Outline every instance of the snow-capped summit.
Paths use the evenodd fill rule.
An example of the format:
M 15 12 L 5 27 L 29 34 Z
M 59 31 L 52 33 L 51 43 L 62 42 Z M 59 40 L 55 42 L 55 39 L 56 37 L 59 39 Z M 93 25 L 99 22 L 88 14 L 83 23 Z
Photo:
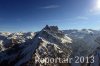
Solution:
M 33 55 L 34 58 L 39 58 L 37 59 L 43 58 L 47 58 L 48 56 L 48 58 L 63 57 L 69 57 L 71 53 L 71 49 L 69 44 L 71 43 L 71 39 L 70 38 L 65 36 L 62 32 L 63 31 L 59 31 L 57 26 L 50 26 L 46 25 L 46 27 L 41 30 L 35 37 L 34 40 L 35 42 L 32 43 L 36 45 L 34 46 L 37 46 L 35 56 Z M 34 62 L 31 62 L 35 60 L 34 59 L 30 60 L 32 61 L 28 61 L 34 64 L 31 64 L 27 63 L 29 66 L 32 65 L 30 66 L 35 65 Z M 36 64 L 42 65 L 45 63 L 38 63 Z M 32 47 L 31 45 L 30 48 Z M 32 48 L 31 50 L 33 50 Z M 48 65 L 47 63 L 46 65 Z M 39 41 L 41 42 L 38 42 Z
M 71 45 L 70 45 L 72 42 L 72 40 L 68 37 L 65 35 L 64 35 L 62 31 L 58 30 L 58 27 L 56 26 L 50 26 L 46 25 L 41 31 L 37 32 L 35 36 L 30 40 L 27 41 L 27 40 L 23 43 L 19 44 L 15 44 L 11 47 L 5 51 L 1 52 L 0 53 L 0 66 L 8 65 L 11 66 L 33 66 L 37 64 L 39 64 L 34 62 L 35 58 L 39 57 L 40 58 L 44 58 L 48 57 L 48 58 L 63 57 L 68 57 L 70 56 L 72 51 L 71 49 Z M 40 64 L 38 65 L 42 65 L 42 63 L 38 63 Z
M 0 66 L 38 66 L 45 66 L 43 65 L 52 66 L 82 66 L 82 64 L 81 63 L 77 64 L 73 63 L 75 62 L 62 64 L 58 62 L 59 63 L 45 63 L 44 60 L 40 60 L 40 62 L 34 60 L 44 59 L 47 58 L 51 59 L 52 58 L 70 58 L 70 57 L 74 58 L 76 56 L 82 56 L 84 57 L 93 55 L 95 56 L 95 60 L 97 60 L 98 63 L 99 61 L 99 59 L 97 59 L 96 58 L 99 58 L 100 55 L 99 54 L 100 49 L 98 49 L 100 46 L 100 31 L 90 29 L 76 30 L 66 30 L 62 31 L 56 26 L 50 26 L 46 25 L 41 31 L 37 32 L 29 32 L 25 33 L 21 32 L 7 34 L 5 33 L 0 33 Z

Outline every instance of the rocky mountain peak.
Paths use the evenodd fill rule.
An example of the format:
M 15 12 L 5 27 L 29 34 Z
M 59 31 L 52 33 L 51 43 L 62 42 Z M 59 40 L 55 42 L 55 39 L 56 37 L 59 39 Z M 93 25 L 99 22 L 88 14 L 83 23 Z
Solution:
M 46 25 L 43 29 L 46 30 L 57 31 L 58 31 L 58 27 L 56 26 L 50 26 Z
M 5 65 L 14 66 L 26 66 L 28 63 L 28 66 L 33 66 L 35 65 L 34 58 L 41 57 L 39 58 L 43 58 L 50 57 L 48 58 L 61 57 L 66 57 L 70 56 L 71 52 L 70 43 L 71 45 L 71 39 L 68 37 L 63 33 L 61 33 L 63 32 L 59 30 L 57 26 L 50 26 L 46 25 L 42 30 L 36 33 L 34 37 L 31 38 L 33 39 L 27 39 L 28 35 L 29 37 L 30 35 L 22 33 L 24 35 L 16 34 L 18 35 L 14 34 L 11 34 L 12 36 L 15 35 L 16 37 L 20 37 L 16 39 L 22 38 L 21 43 L 19 44 L 14 44 L 9 48 L 7 50 L 0 53 L 0 66 L 7 66 Z M 22 42 L 23 39 L 26 42 Z M 30 64 L 30 63 L 34 63 L 34 64 Z M 13 57 L 13 61 L 12 59 Z M 39 65 L 41 66 L 41 64 Z M 9 61 L 6 61 L 7 60 Z M 4 64 L 5 63 L 7 64 Z M 26 65 L 23 65 L 24 64 Z

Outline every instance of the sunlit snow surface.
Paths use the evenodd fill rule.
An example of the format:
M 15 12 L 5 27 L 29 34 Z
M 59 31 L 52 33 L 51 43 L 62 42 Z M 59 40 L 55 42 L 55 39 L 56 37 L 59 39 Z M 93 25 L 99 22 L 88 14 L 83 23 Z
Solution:
M 100 49 L 98 49 L 100 46 L 100 31 L 96 30 L 89 29 L 77 30 L 64 30 L 60 31 L 57 26 L 46 26 L 46 27 L 41 30 L 42 31 L 36 32 L 30 32 L 24 33 L 20 32 L 16 33 L 10 33 L 8 32 L 0 33 L 0 66 L 8 65 L 13 66 L 19 66 L 23 65 L 24 66 L 24 64 L 28 64 L 28 66 L 35 66 L 35 62 L 34 61 L 33 65 L 29 63 L 33 59 L 39 57 L 39 58 L 46 57 L 48 57 L 47 56 L 52 58 L 53 57 L 69 57 L 82 56 L 86 57 L 87 56 L 93 55 L 95 57 L 94 61 L 96 61 L 92 64 L 89 65 L 92 66 L 99 66 L 100 64 Z M 80 62 L 79 64 L 77 64 L 72 62 L 71 65 L 72 66 L 81 66 Z

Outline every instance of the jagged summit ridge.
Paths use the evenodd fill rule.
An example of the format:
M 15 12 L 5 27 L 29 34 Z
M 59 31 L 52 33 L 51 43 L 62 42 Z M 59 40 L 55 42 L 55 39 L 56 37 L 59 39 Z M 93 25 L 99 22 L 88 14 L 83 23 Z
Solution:
M 44 66 L 44 64 L 45 63 L 41 63 L 35 62 L 35 59 L 48 58 L 54 58 L 58 57 L 62 58 L 78 56 L 88 56 L 93 55 L 96 57 L 94 58 L 99 58 L 100 54 L 98 50 L 100 50 L 100 49 L 98 49 L 96 51 L 97 46 L 99 48 L 100 46 L 100 31 L 92 30 L 88 29 L 80 30 L 70 30 L 62 31 L 56 26 L 50 26 L 46 25 L 41 31 L 33 33 L 33 32 L 24 33 L 20 32 L 16 33 L 0 33 L 0 66 L 38 66 Z M 45 64 L 45 65 L 54 66 L 81 66 L 81 64 L 76 64 L 73 62 L 70 64 L 62 64 L 56 63 L 58 64 L 52 63 L 54 64 Z M 99 59 L 96 59 L 97 62 L 95 63 L 99 62 Z M 94 66 L 96 65 L 94 64 L 93 64 Z
M 2 64 L 6 65 L 15 66 L 20 66 L 24 64 L 26 64 L 30 65 L 30 62 L 33 62 L 29 60 L 35 60 L 31 58 L 34 57 L 34 58 L 38 56 L 43 57 L 43 56 L 48 57 L 60 57 L 57 55 L 61 54 L 61 57 L 66 57 L 70 56 L 71 52 L 70 43 L 71 45 L 72 40 L 68 37 L 61 32 L 63 31 L 58 30 L 58 27 L 56 26 L 50 26 L 46 25 L 41 31 L 37 32 L 35 36 L 31 39 L 27 40 L 25 38 L 25 42 L 21 42 L 20 44 L 13 44 L 12 47 L 8 48 L 7 51 L 4 51 L 0 53 L 0 59 L 1 57 L 0 62 L 0 66 L 4 65 Z M 9 60 L 5 63 L 7 64 L 4 64 L 6 59 L 7 60 Z M 24 35 L 22 33 L 20 38 Z M 13 56 L 13 60 L 11 60 L 12 58 Z M 14 35 L 16 36 L 15 33 Z M 17 36 L 19 37 L 18 34 Z M 54 53 L 55 51 L 55 55 Z M 32 65 L 34 65 L 33 63 Z
M 62 33 L 62 31 L 59 31 L 57 26 L 50 26 L 46 25 L 46 27 L 41 30 L 37 35 L 36 37 L 40 39 L 41 41 L 37 49 L 36 50 L 35 56 L 34 57 L 39 59 L 40 58 L 46 58 L 46 57 L 50 58 L 61 57 L 61 58 L 65 57 L 69 57 L 71 53 L 71 49 L 70 45 L 71 43 L 71 39 Z M 43 65 L 45 63 L 38 63 L 39 65 Z M 32 62 L 31 60 L 30 62 Z M 47 63 L 46 65 L 48 65 Z
M 58 32 L 59 31 L 57 26 L 50 26 L 46 25 L 43 29 L 44 30 L 56 31 Z

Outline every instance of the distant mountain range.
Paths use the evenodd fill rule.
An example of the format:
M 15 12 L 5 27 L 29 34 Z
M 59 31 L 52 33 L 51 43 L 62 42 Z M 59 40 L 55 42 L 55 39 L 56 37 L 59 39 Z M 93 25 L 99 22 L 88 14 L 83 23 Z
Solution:
M 87 29 L 77 30 L 59 30 L 57 26 L 50 26 L 46 25 L 41 31 L 37 32 L 26 32 L 28 33 L 19 32 L 15 33 L 3 32 L 0 33 L 0 66 L 100 66 L 100 31 L 98 30 Z M 42 58 L 50 58 L 48 59 L 55 58 L 53 59 L 60 58 L 73 58 L 72 62 L 66 63 L 60 63 L 58 60 L 57 63 L 45 63 L 43 59 L 41 62 L 39 62 L 35 60 L 40 60 Z M 75 63 L 76 59 L 74 58 L 78 56 L 80 58 L 84 58 L 83 60 L 84 62 Z M 87 63 L 87 57 L 89 57 L 88 59 L 89 63 Z M 92 57 L 94 58 L 89 58 Z M 94 61 L 93 63 L 91 62 Z M 63 62 L 63 59 L 62 60 Z

